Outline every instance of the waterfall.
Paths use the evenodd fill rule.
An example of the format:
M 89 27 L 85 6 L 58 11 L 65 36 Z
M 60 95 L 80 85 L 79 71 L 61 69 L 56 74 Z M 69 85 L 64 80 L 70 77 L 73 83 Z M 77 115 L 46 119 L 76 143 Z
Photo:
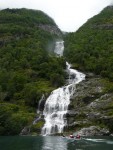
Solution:
M 48 135 L 58 133 L 62 133 L 64 128 L 67 124 L 66 115 L 68 110 L 68 106 L 70 103 L 70 99 L 73 94 L 75 91 L 75 85 L 79 83 L 80 82 L 85 79 L 85 75 L 84 74 L 79 72 L 76 70 L 69 68 L 72 66 L 67 62 L 66 61 L 67 71 L 69 74 L 69 84 L 66 86 L 61 87 L 51 92 L 50 96 L 47 98 L 44 109 L 43 113 L 45 121 L 45 123 L 42 129 L 42 135 Z M 64 47 L 63 45 L 63 41 L 59 42 L 56 42 L 55 53 L 60 54 L 58 55 L 62 56 Z
M 42 115 L 42 111 L 43 107 L 44 103 L 43 105 L 45 99 L 45 95 L 43 94 L 39 102 L 38 107 L 37 114 L 39 114 L 38 118 L 37 116 L 35 120 L 34 118 L 33 124 L 36 124 L 40 119 L 41 121 Z
M 59 56 L 63 56 L 64 46 L 64 41 L 57 41 L 55 45 L 55 49 L 54 52 Z

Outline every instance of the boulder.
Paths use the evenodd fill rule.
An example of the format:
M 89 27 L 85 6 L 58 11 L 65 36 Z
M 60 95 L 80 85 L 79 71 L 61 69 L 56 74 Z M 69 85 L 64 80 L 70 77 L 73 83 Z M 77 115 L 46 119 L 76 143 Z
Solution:
M 105 128 L 101 128 L 97 126 L 89 126 L 91 127 L 83 128 L 79 131 L 74 134 L 78 134 L 82 136 L 98 136 L 109 135 L 110 134 L 109 130 Z
M 29 135 L 30 133 L 30 127 L 24 127 L 21 132 L 20 135 Z

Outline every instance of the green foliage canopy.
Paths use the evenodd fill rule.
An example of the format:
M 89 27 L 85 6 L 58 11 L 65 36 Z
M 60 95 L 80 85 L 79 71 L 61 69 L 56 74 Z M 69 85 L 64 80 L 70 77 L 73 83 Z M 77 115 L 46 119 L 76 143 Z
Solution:
M 73 63 L 75 67 L 79 68 L 81 70 L 86 71 L 90 71 L 100 75 L 104 77 L 106 77 L 110 80 L 113 81 L 113 6 L 108 6 L 110 7 L 105 8 L 101 13 L 88 20 L 78 31 L 74 33 L 70 33 L 65 36 L 65 55 L 71 63 Z
M 55 32 L 51 32 L 51 30 L 55 29 L 60 32 L 54 21 L 44 13 L 40 11 L 35 10 L 21 9 L 6 9 L 0 11 L 0 123 L 0 135 L 14 134 L 18 134 L 24 126 L 28 125 L 33 121 L 34 113 L 37 107 L 42 94 L 48 95 L 52 90 L 58 86 L 61 86 L 64 82 L 65 72 L 64 74 L 65 63 L 64 58 L 59 58 L 55 57 L 52 51 L 56 39 L 61 38 L 60 35 Z

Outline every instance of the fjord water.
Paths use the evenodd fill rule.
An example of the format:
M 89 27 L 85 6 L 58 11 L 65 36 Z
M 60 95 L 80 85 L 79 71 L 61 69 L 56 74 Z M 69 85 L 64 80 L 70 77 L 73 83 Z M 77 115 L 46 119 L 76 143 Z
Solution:
M 43 113 L 45 121 L 44 127 L 42 129 L 42 135 L 47 135 L 59 133 L 63 133 L 63 130 L 66 125 L 67 125 L 67 121 L 65 115 L 66 115 L 68 110 L 68 106 L 70 103 L 70 99 L 73 95 L 75 91 L 75 85 L 79 83 L 80 82 L 85 79 L 85 75 L 83 73 L 76 71 L 78 70 L 71 69 L 71 65 L 67 62 L 66 63 L 67 68 L 67 72 L 69 75 L 69 80 L 67 85 L 59 88 L 53 91 L 52 92 L 46 101 Z M 56 42 L 55 51 L 55 53 L 61 56 L 63 55 L 64 46 L 63 41 L 58 41 L 60 42 Z
M 113 137 L 86 137 L 80 140 L 76 140 L 78 141 L 72 139 L 60 137 L 58 136 L 10 136 L 3 136 L 1 137 L 0 138 L 0 150 L 113 150 Z

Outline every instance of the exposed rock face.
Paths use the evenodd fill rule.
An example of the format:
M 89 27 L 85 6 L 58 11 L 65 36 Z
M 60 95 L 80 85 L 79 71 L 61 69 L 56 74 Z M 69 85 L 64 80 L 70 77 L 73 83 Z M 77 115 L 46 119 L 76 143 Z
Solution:
M 113 24 L 102 24 L 100 25 L 93 25 L 92 28 L 104 29 L 108 30 L 113 29 Z
M 30 127 L 24 127 L 20 134 L 21 135 L 29 135 L 30 133 Z
M 74 134 L 78 134 L 82 136 L 96 136 L 99 135 L 97 136 L 105 135 L 109 135 L 109 133 L 110 135 L 109 130 L 103 128 L 102 130 L 100 127 L 96 126 L 91 126 L 87 128 L 82 128 L 81 130 Z
M 59 29 L 55 26 L 51 25 L 45 25 L 47 24 L 43 25 L 45 24 L 41 24 L 36 26 L 42 29 L 51 33 L 51 34 L 55 34 L 59 36 L 63 35 L 61 34 L 63 33 L 59 30 L 61 29 Z
M 105 90 L 105 86 L 103 81 L 99 76 L 89 75 L 89 76 L 85 78 L 87 79 L 76 86 L 76 91 L 73 98 L 72 99 L 70 104 L 68 113 L 66 117 L 68 118 L 68 128 L 67 126 L 68 131 L 76 131 L 80 130 L 80 133 L 83 135 L 88 135 L 86 136 L 95 135 L 108 135 L 112 133 L 113 133 L 113 93 L 106 93 Z

